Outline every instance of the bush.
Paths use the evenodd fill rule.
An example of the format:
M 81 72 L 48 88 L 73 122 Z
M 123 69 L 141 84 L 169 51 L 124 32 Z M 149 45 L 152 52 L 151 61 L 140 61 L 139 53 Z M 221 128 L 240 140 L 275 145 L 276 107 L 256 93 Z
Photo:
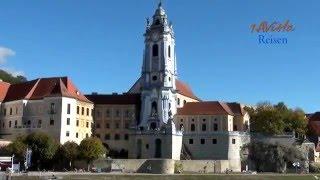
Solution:
M 309 168 L 309 172 L 312 173 L 320 173 L 320 163 L 317 163 L 313 162 L 315 163 L 310 163 Z

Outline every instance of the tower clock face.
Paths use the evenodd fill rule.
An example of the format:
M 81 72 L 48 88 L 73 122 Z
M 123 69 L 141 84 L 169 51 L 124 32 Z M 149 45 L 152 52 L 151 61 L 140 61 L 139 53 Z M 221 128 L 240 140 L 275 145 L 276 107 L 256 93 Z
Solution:
M 152 35 L 152 39 L 153 41 L 157 41 L 159 38 L 159 34 L 157 33 L 153 33 Z

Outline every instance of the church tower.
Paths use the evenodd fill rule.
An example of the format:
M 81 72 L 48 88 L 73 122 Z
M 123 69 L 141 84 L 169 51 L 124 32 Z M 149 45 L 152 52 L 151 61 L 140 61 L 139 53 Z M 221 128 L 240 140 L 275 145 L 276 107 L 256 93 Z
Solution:
M 141 91 L 142 101 L 141 120 L 138 128 L 147 129 L 159 129 L 165 124 L 167 124 L 169 118 L 176 114 L 176 91 L 175 82 L 177 75 L 175 52 L 175 39 L 172 24 L 168 22 L 167 16 L 164 9 L 162 7 L 160 2 L 150 23 L 148 19 L 147 21 L 146 31 L 144 35 L 145 39 L 145 45 L 141 77 L 142 81 Z
M 177 73 L 175 53 L 175 39 L 172 26 L 168 21 L 165 11 L 160 2 L 152 18 L 152 23 L 148 19 L 147 22 L 146 31 L 144 35 L 145 39 L 145 45 L 143 57 L 143 62 L 141 74 L 139 81 L 139 91 L 141 94 L 141 106 L 140 119 L 134 132 L 130 137 L 132 145 L 128 152 L 130 158 L 146 159 L 153 158 L 159 158 L 179 160 L 182 146 L 182 132 L 177 130 L 172 117 L 177 113 L 176 100 L 176 83 Z

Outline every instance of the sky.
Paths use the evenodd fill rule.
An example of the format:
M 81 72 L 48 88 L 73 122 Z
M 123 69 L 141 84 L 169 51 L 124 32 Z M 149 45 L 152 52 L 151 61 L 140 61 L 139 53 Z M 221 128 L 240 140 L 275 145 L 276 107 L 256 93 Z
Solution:
M 282 101 L 293 108 L 298 107 L 302 108 L 307 112 L 320 111 L 320 85 L 319 81 L 320 73 L 320 37 L 319 33 L 320 25 L 320 0 L 314 0 L 203 0 L 163 0 L 162 4 L 169 18 L 173 23 L 176 39 L 176 48 L 178 68 L 178 78 L 191 86 L 195 94 L 203 100 L 235 101 L 247 104 L 253 104 L 264 101 L 275 103 Z M 143 52 L 146 17 L 152 17 L 157 6 L 158 0 L 52 0 L 45 1 L 41 0 L 21 1 L 17 0 L 2 0 L 0 4 L 0 67 L 15 74 L 23 74 L 30 80 L 41 77 L 62 76 L 69 76 L 81 91 L 85 93 L 97 92 L 99 93 L 126 92 L 140 76 Z M 250 28 L 251 24 L 259 24 L 263 21 L 270 23 L 275 21 L 282 23 L 288 19 L 295 29 L 291 32 L 275 33 L 265 33 L 265 37 L 287 38 L 287 44 L 261 44 L 258 40 L 259 33 L 252 33 Z

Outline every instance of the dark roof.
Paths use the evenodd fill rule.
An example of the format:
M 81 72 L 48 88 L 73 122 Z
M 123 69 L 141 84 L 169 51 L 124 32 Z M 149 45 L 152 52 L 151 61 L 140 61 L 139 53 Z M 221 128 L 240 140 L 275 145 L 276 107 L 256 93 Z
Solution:
M 56 96 L 69 97 L 77 99 L 81 101 L 90 102 L 76 87 L 68 77 L 53 77 L 51 78 L 41 78 L 21 83 L 15 84 L 10 85 L 4 99 L 4 101 L 11 101 L 25 99 L 35 100 L 38 99 L 42 99 L 45 97 L 51 97 Z
M 242 107 L 239 103 L 228 103 L 216 101 L 204 101 L 200 102 L 187 102 L 182 108 L 178 108 L 177 113 L 177 115 L 223 115 L 227 114 L 232 115 L 244 115 L 245 113 L 244 109 Z
M 120 105 L 133 104 L 140 104 L 141 101 L 140 94 L 129 94 L 125 93 L 127 94 L 97 94 L 85 95 L 87 98 L 95 104 L 116 104 Z

